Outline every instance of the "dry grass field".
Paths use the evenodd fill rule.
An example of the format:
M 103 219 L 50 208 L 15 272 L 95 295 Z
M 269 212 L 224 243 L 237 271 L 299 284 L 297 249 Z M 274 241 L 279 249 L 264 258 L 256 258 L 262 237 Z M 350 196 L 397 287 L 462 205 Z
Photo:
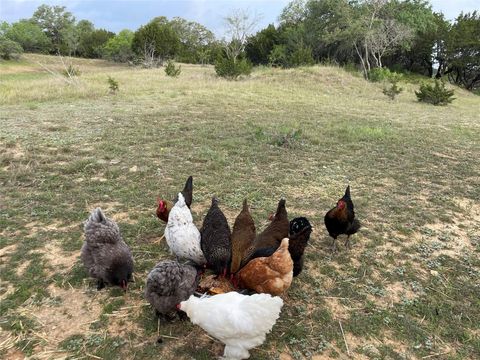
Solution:
M 319 66 L 289 70 L 257 68 L 249 78 L 233 82 L 217 78 L 212 67 L 183 65 L 180 78 L 168 78 L 162 69 L 136 69 L 94 60 L 72 60 L 81 72 L 77 85 L 71 85 L 41 68 L 61 69 L 58 58 L 27 55 L 19 62 L 0 62 L 0 254 L 1 266 L 0 357 L 4 359 L 213 359 L 222 354 L 223 346 L 187 320 L 158 325 L 153 311 L 142 297 L 146 273 L 161 259 L 169 258 L 167 245 L 161 238 L 165 226 L 155 217 L 156 196 L 172 198 L 190 174 L 194 176 L 194 202 L 191 210 L 199 227 L 215 193 L 232 225 L 244 197 L 249 198 L 258 229 L 264 226 L 280 197 L 286 197 L 289 216 L 308 216 L 314 226 L 303 273 L 292 282 L 280 318 L 264 344 L 251 352 L 251 359 L 479 359 L 480 351 L 480 97 L 455 87 L 456 100 L 446 108 L 417 103 L 413 90 L 418 88 L 418 78 L 401 84 L 406 90 L 393 102 L 382 94 L 382 87 L 336 67 Z M 83 239 L 82 223 L 97 205 L 118 223 L 135 259 L 135 282 L 127 294 L 111 287 L 98 292 L 93 281 L 88 278 L 78 258 Z M 323 215 L 341 197 L 348 182 L 363 229 L 352 237 L 352 249 L 331 254 L 331 242 L 323 224 Z M 118 94 L 108 92 L 108 75 L 119 81 Z M 162 335 L 163 345 L 155 342 Z

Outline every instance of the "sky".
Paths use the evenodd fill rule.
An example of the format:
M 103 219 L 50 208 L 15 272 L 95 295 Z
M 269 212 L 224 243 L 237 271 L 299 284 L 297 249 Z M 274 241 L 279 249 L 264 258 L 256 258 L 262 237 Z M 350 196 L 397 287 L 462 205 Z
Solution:
M 165 16 L 169 18 L 177 16 L 203 24 L 219 37 L 224 36 L 223 18 L 236 9 L 246 9 L 252 14 L 260 15 L 257 30 L 265 27 L 270 23 L 277 23 L 278 17 L 284 7 L 288 4 L 289 0 L 24 0 L 0 0 L 0 21 L 6 21 L 11 23 L 23 18 L 29 18 L 38 6 L 44 3 L 50 5 L 61 5 L 66 6 L 68 11 L 72 12 L 77 20 L 85 19 L 93 22 L 96 28 L 103 28 L 116 32 L 126 28 L 135 30 L 156 16 Z M 430 0 L 434 10 L 443 12 L 447 19 L 453 20 L 461 11 L 468 12 L 480 9 L 480 0 Z

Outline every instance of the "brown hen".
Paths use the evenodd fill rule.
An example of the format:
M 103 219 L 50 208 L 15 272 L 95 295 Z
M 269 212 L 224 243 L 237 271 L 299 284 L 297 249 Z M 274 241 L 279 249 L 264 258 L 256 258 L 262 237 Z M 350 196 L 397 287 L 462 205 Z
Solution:
M 262 257 L 256 258 L 247 263 L 238 273 L 239 282 L 241 287 L 250 289 L 260 293 L 268 293 L 272 295 L 279 295 L 286 291 L 290 286 L 293 278 L 293 261 L 288 250 L 289 239 L 284 237 L 279 247 L 270 257 Z

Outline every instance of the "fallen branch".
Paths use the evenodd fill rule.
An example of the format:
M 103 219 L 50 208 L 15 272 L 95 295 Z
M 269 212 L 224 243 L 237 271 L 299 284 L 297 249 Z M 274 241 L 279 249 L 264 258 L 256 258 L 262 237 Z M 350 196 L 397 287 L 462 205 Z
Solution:
M 346 347 L 347 353 L 348 356 L 351 357 L 351 355 L 346 339 L 343 329 L 342 325 L 339 319 L 338 322 L 340 327 L 344 342 Z

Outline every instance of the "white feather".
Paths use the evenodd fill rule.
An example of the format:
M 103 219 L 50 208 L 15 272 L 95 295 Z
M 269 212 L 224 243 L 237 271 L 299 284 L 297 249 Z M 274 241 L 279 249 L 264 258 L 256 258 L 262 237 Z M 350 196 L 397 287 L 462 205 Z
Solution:
M 189 259 L 200 265 L 204 264 L 206 261 L 200 246 L 200 233 L 194 223 L 190 210 L 186 205 L 183 195 L 179 192 L 178 196 L 178 200 L 170 211 L 166 228 L 164 233 L 166 240 L 171 252 L 179 258 Z
M 197 298 L 192 295 L 188 300 L 181 302 L 181 309 L 187 313 L 192 323 L 197 324 L 211 335 L 225 344 L 224 359 L 248 359 L 250 349 L 260 345 L 265 341 L 266 335 L 272 328 L 279 316 L 283 301 L 280 297 L 273 297 L 268 294 L 257 294 L 250 296 L 240 294 L 236 292 L 228 292 L 230 293 L 216 295 L 209 298 Z

